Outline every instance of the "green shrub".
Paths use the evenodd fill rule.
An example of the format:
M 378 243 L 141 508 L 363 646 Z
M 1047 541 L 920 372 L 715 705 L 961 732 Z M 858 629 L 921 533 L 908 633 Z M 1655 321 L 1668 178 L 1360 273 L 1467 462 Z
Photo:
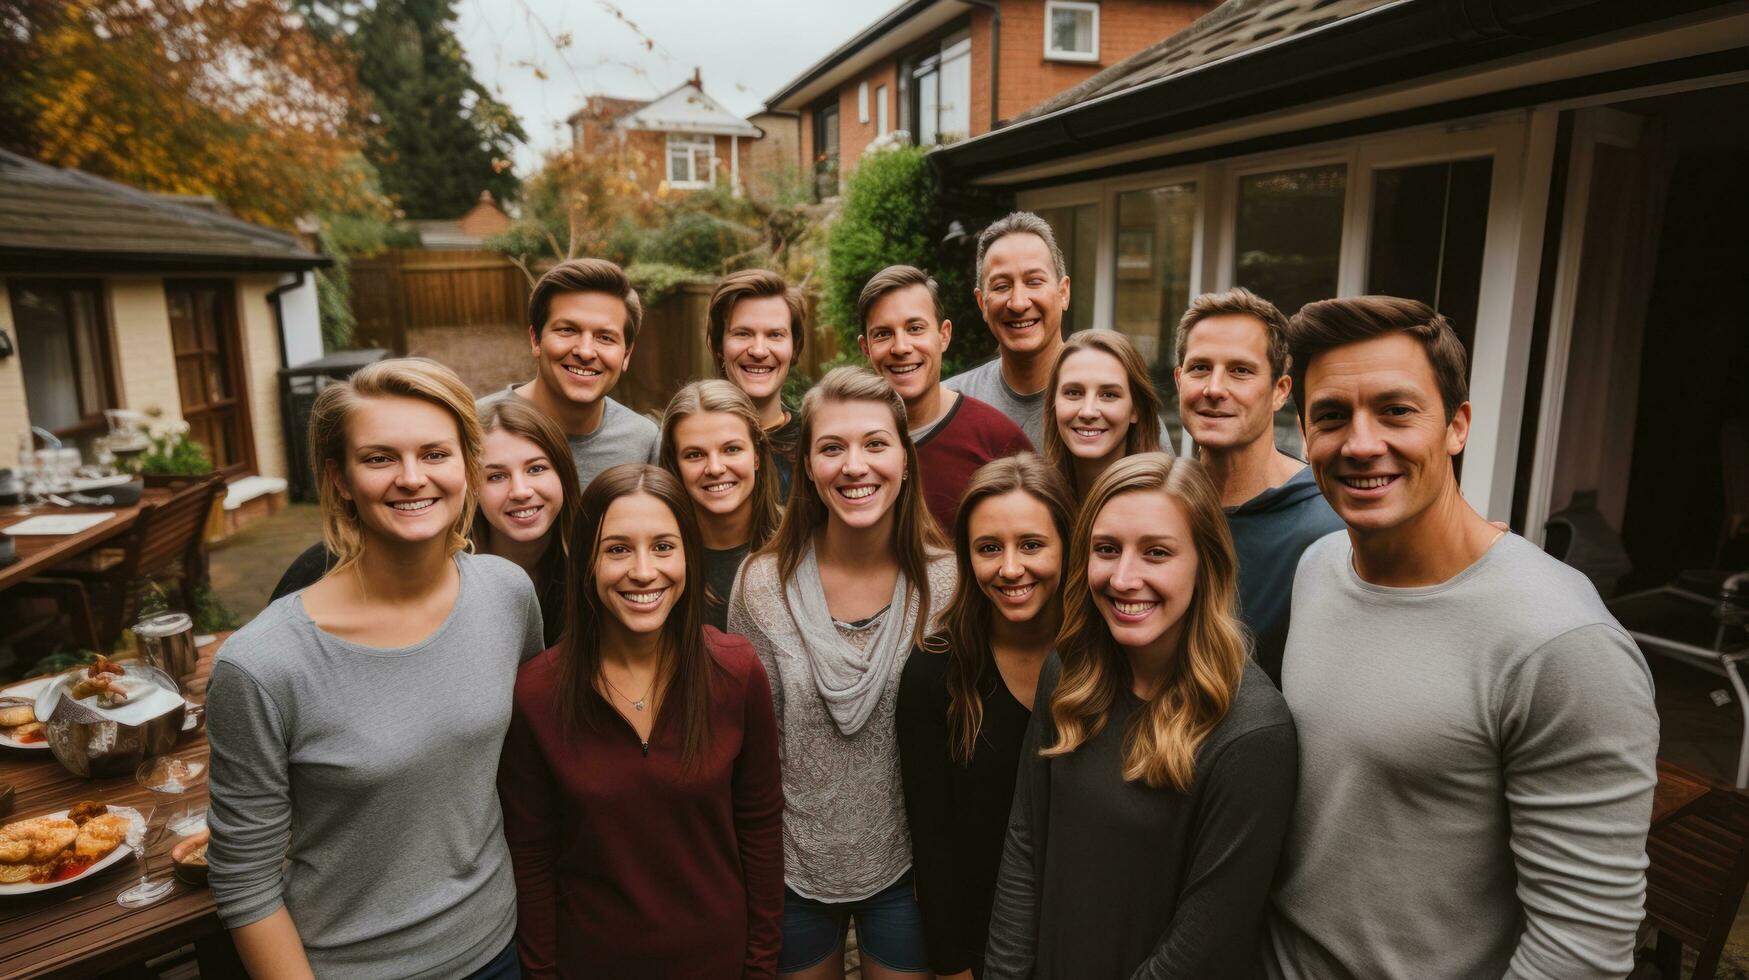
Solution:
M 761 236 L 752 228 L 704 211 L 687 210 L 675 213 L 663 223 L 646 234 L 638 251 L 638 260 L 643 263 L 654 263 L 678 266 L 708 272 L 726 270 L 731 260 L 757 244 Z
M 206 448 L 183 433 L 173 431 L 151 439 L 151 449 L 140 459 L 140 473 L 154 475 L 198 475 L 211 472 L 214 467 Z
M 972 296 L 976 233 L 1001 212 L 994 200 L 971 196 L 944 197 L 923 148 L 897 147 L 862 157 L 846 183 L 840 212 L 828 231 L 825 280 L 821 308 L 821 319 L 839 334 L 841 351 L 855 352 L 858 329 L 856 300 L 865 282 L 881 269 L 893 264 L 912 264 L 927 271 L 938 281 L 944 314 L 957 327 L 943 366 L 944 377 L 976 365 L 994 356 L 995 346 Z
M 673 264 L 646 262 L 638 262 L 625 267 L 626 275 L 638 292 L 640 300 L 646 310 L 657 303 L 675 288 L 686 283 L 711 283 L 715 279 L 708 274 Z

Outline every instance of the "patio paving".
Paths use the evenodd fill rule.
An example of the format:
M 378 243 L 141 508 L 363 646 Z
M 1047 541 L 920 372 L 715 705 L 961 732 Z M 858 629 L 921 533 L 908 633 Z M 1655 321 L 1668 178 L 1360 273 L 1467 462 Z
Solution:
M 247 622 L 265 608 L 275 586 L 291 561 L 322 537 L 320 511 L 316 505 L 293 503 L 279 513 L 254 523 L 211 548 L 209 562 L 211 585 L 218 598 L 243 621 Z

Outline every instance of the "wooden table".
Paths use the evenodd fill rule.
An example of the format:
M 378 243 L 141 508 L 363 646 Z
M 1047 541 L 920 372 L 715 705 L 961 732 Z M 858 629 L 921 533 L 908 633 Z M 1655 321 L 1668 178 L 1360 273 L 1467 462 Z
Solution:
M 1703 777 L 1659 758 L 1657 762 L 1657 783 L 1655 789 L 1651 826 L 1655 828 L 1680 816 L 1691 808 L 1709 793 L 1713 787 Z
M 131 528 L 144 504 L 157 502 L 170 496 L 170 491 L 155 489 L 146 491 L 141 502 L 128 506 L 63 508 L 52 506 L 35 507 L 27 514 L 9 508 L 0 512 L 0 530 L 29 518 L 41 515 L 70 515 L 113 512 L 114 517 L 76 534 L 12 537 L 19 558 L 11 564 L 0 568 L 0 592 L 18 582 L 49 570 L 61 562 L 83 553 Z
M 221 963 L 236 963 L 210 891 L 174 880 L 172 893 L 154 905 L 129 910 L 116 905 L 116 895 L 139 879 L 140 863 L 132 856 L 93 876 L 34 896 L 0 896 L 0 978 L 88 976 L 168 953 L 192 943 L 200 943 L 203 963 L 211 956 Z M 0 748 L 0 783 L 12 783 L 16 793 L 13 809 L 4 822 L 65 809 L 82 799 L 131 806 L 148 815 L 153 795 L 136 783 L 132 773 L 89 781 L 69 773 L 49 752 Z M 178 838 L 168 833 L 147 851 L 154 878 L 170 874 L 169 850 Z M 201 731 L 182 735 L 175 750 L 207 758 L 207 743 Z M 190 806 L 206 806 L 208 789 L 204 783 L 184 797 Z M 162 826 L 166 813 L 156 814 L 152 827 Z M 241 975 L 239 967 L 211 975 Z

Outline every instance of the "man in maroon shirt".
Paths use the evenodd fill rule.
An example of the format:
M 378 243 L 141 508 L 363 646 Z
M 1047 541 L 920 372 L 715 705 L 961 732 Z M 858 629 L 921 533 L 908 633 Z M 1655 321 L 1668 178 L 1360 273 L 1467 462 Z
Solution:
M 956 510 L 972 474 L 985 462 L 1034 449 L 1022 430 L 1004 414 L 984 402 L 941 386 L 941 359 L 952 337 L 952 322 L 944 319 L 936 282 L 922 270 L 909 265 L 893 265 L 872 276 L 859 295 L 860 347 L 875 371 L 891 383 L 905 403 L 910 433 L 916 446 L 926 502 L 939 524 L 950 533 Z

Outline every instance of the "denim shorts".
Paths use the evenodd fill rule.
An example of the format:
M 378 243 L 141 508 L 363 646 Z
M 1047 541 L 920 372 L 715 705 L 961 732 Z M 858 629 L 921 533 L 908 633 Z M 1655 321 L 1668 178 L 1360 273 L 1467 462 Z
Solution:
M 516 943 L 513 939 L 496 957 L 470 975 L 469 980 L 517 980 L 521 977 L 518 951 Z
M 867 898 L 850 902 L 830 903 L 807 899 L 785 887 L 782 927 L 783 942 L 777 970 L 781 973 L 797 972 L 814 966 L 833 954 L 847 935 L 850 919 L 855 918 L 860 952 L 888 969 L 900 972 L 927 972 L 929 967 L 920 909 L 915 900 L 911 873 L 907 872 L 898 882 Z

